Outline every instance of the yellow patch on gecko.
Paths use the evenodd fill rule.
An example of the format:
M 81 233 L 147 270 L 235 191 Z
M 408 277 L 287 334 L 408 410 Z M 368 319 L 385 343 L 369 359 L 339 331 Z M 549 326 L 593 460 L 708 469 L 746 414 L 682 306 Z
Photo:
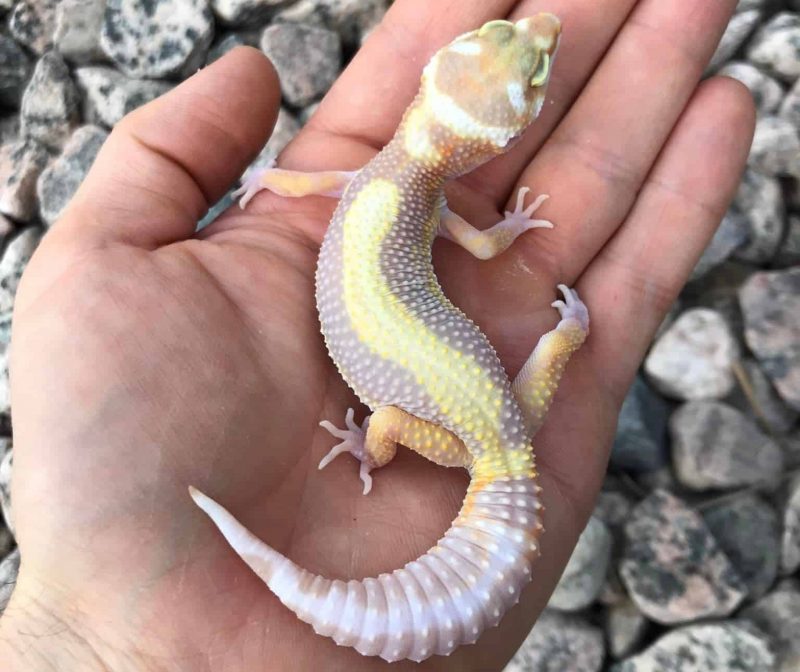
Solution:
M 460 419 L 462 429 L 477 440 L 484 442 L 484 450 L 491 451 L 499 448 L 503 390 L 496 385 L 472 356 L 452 347 L 405 306 L 400 298 L 394 295 L 383 277 L 380 257 L 384 239 L 392 230 L 399 212 L 401 195 L 397 185 L 387 180 L 375 179 L 362 188 L 351 204 L 343 223 L 344 301 L 351 323 L 358 337 L 381 357 L 410 371 L 418 384 L 446 415 Z M 472 388 L 465 394 L 459 381 L 471 380 Z

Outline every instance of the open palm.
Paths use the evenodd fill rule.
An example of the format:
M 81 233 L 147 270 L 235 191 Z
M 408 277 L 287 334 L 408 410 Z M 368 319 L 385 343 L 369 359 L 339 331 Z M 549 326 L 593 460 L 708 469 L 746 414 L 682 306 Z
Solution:
M 440 468 L 403 449 L 388 467 L 376 472 L 373 492 L 363 498 L 355 462 L 342 458 L 321 473 L 315 467 L 334 441 L 318 424 L 323 418 L 339 423 L 354 399 L 328 359 L 317 326 L 313 281 L 318 247 L 335 203 L 323 198 L 292 200 L 261 194 L 245 212 L 233 210 L 195 237 L 194 223 L 253 158 L 274 121 L 279 95 L 276 76 L 259 52 L 241 48 L 118 124 L 66 214 L 44 240 L 26 272 L 17 300 L 13 333 L 12 386 L 15 439 L 14 503 L 22 566 L 16 593 L 0 626 L 0 654 L 31 670 L 39 660 L 81 660 L 80 670 L 373 670 L 388 666 L 318 636 L 286 610 L 227 545 L 186 493 L 192 483 L 231 509 L 248 528 L 301 565 L 329 577 L 361 578 L 399 567 L 428 549 L 453 520 L 467 483 L 465 472 Z M 558 281 L 576 286 L 592 312 L 592 336 L 571 363 L 546 425 L 534 441 L 546 505 L 543 555 L 519 606 L 474 645 L 422 664 L 396 663 L 391 669 L 499 670 L 515 650 L 544 605 L 588 516 L 601 481 L 620 403 L 655 330 L 726 210 L 747 153 L 754 120 L 745 89 L 725 78 L 696 85 L 736 2 L 629 0 L 540 2 L 398 0 L 304 130 L 282 156 L 281 167 L 305 170 L 360 168 L 390 137 L 417 87 L 422 66 L 438 46 L 492 18 L 516 18 L 546 9 L 563 18 L 564 37 L 543 117 L 513 151 L 448 188 L 452 208 L 480 227 L 493 223 L 519 185 L 552 195 L 542 213 L 557 228 L 526 234 L 498 259 L 481 263 L 449 242 L 437 242 L 434 261 L 446 294 L 484 329 L 512 376 L 558 315 L 550 307 Z

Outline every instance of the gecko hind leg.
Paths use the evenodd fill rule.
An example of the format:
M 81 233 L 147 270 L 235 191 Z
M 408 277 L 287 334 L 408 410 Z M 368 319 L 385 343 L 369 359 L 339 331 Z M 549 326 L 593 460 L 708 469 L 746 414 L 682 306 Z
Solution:
M 265 189 L 282 196 L 289 197 L 301 197 L 311 195 L 317 195 L 340 198 L 351 181 L 358 171 L 331 171 L 307 172 L 278 169 L 274 158 L 267 165 L 247 172 L 242 179 L 242 185 L 232 193 L 235 198 L 241 197 L 239 203 L 241 208 L 245 207 L 258 192 Z
M 589 332 L 589 315 L 587 307 L 580 299 L 576 291 L 560 284 L 558 288 L 565 299 L 556 301 L 550 304 L 560 312 L 561 320 L 553 330 L 543 335 L 512 384 L 512 390 L 524 414 L 530 437 L 534 435 L 542 425 L 569 358 L 581 347 Z
M 450 210 L 444 202 L 441 208 L 441 217 L 438 235 L 457 243 L 476 257 L 482 260 L 490 259 L 504 252 L 522 233 L 535 228 L 553 228 L 553 224 L 546 220 L 531 219 L 533 215 L 549 196 L 542 195 L 535 199 L 528 207 L 524 207 L 525 199 L 530 190 L 528 187 L 521 187 L 518 192 L 515 211 L 505 211 L 505 218 L 491 227 L 482 231 L 475 228 L 461 217 Z
M 371 470 L 388 464 L 395 456 L 397 443 L 404 445 L 439 465 L 451 467 L 467 467 L 473 460 L 463 443 L 452 433 L 437 425 L 420 419 L 394 406 L 380 407 L 359 426 L 355 423 L 353 409 L 348 409 L 345 420 L 346 429 L 342 430 L 327 421 L 320 422 L 321 426 L 341 441 L 322 460 L 319 465 L 320 470 L 342 453 L 349 452 L 361 462 L 360 476 L 364 484 L 364 494 L 368 494 L 372 486 Z

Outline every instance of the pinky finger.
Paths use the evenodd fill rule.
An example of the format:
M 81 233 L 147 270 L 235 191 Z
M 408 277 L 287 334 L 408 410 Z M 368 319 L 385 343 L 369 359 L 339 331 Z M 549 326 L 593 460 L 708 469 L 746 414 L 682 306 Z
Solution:
M 748 155 L 754 127 L 754 108 L 749 92 L 739 83 L 727 78 L 713 78 L 699 87 L 672 133 L 626 221 L 581 275 L 578 285 L 593 313 L 593 337 L 588 344 L 595 362 L 616 362 L 615 367 L 605 367 L 611 389 L 626 390 L 656 330 L 686 281 L 725 213 L 735 192 Z

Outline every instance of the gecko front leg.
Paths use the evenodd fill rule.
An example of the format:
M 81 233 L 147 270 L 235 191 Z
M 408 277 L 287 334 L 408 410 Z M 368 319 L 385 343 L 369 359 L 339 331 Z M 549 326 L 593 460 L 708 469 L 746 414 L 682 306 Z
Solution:
M 264 167 L 249 171 L 245 175 L 242 180 L 242 184 L 232 195 L 236 198 L 241 197 L 239 203 L 241 208 L 245 208 L 251 199 L 260 191 L 265 189 L 282 196 L 289 197 L 301 197 L 311 195 L 317 195 L 340 198 L 358 171 L 330 171 L 308 172 L 278 169 L 274 159 Z
M 533 215 L 549 196 L 541 195 L 526 208 L 524 204 L 526 195 L 531 191 L 528 187 L 521 187 L 518 193 L 515 211 L 506 211 L 504 219 L 488 229 L 483 231 L 477 229 L 447 207 L 446 202 L 442 207 L 440 224 L 438 234 L 460 245 L 476 257 L 483 260 L 491 259 L 505 251 L 522 233 L 535 228 L 553 228 L 553 224 L 546 220 L 531 219 Z

